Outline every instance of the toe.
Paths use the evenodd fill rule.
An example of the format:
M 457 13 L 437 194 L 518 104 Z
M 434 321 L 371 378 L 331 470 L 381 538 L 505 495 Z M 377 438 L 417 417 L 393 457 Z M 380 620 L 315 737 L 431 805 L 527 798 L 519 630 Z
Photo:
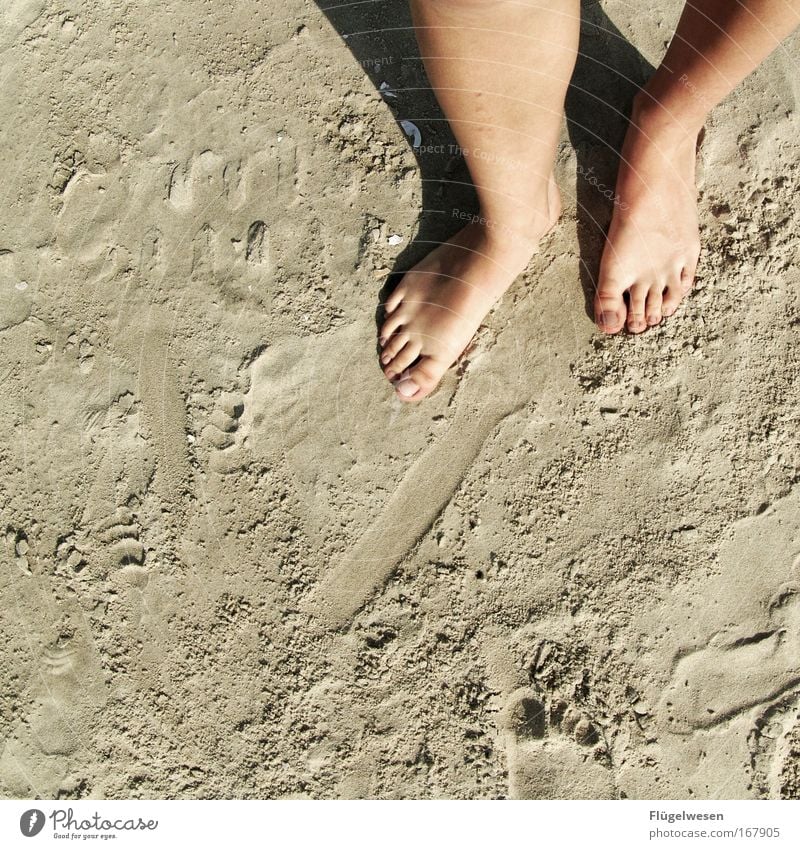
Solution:
M 400 332 L 391 337 L 386 343 L 381 353 L 380 360 L 383 365 L 388 364 L 401 350 L 405 346 L 409 340 L 408 334 L 404 332 Z
M 417 344 L 407 343 L 387 365 L 384 370 L 386 377 L 391 380 L 405 370 L 416 360 L 420 353 L 420 348 Z
M 405 291 L 401 282 L 388 298 L 385 303 L 384 308 L 385 312 L 387 315 L 393 312 L 398 307 L 402 300 Z
M 416 402 L 429 395 L 438 384 L 447 367 L 445 363 L 433 359 L 429 357 L 423 357 L 416 366 L 403 372 L 395 383 L 395 388 L 400 399 L 406 402 Z
M 646 321 L 649 326 L 660 324 L 662 318 L 662 308 L 663 286 L 657 285 L 650 288 L 646 300 Z
M 380 342 L 384 346 L 392 335 L 404 322 L 405 317 L 401 311 L 397 311 L 390 315 L 383 324 L 380 331 Z
M 646 298 L 650 287 L 645 284 L 634 284 L 630 290 L 630 302 L 628 312 L 626 325 L 628 330 L 633 333 L 639 333 L 646 329 L 647 326 L 645 313 L 646 307 Z
M 675 312 L 683 297 L 683 292 L 682 287 L 678 284 L 671 284 L 666 289 L 663 298 L 662 311 L 664 316 L 669 317 Z
M 619 332 L 624 325 L 627 311 L 623 296 L 624 288 L 620 286 L 601 283 L 595 298 L 595 320 L 600 330 L 611 334 Z
M 692 288 L 696 272 L 697 265 L 696 261 L 683 267 L 680 274 L 680 285 L 683 289 L 684 295 Z
M 689 265 L 684 266 L 676 278 L 670 281 L 666 288 L 663 299 L 663 305 L 662 309 L 664 316 L 668 316 L 672 315 L 691 288 L 694 280 L 694 276 L 697 264 L 693 263 Z
M 664 316 L 671 316 L 676 310 L 691 286 L 691 281 L 687 285 L 684 281 L 686 278 L 682 277 L 672 281 L 667 286 L 664 293 L 662 309 Z

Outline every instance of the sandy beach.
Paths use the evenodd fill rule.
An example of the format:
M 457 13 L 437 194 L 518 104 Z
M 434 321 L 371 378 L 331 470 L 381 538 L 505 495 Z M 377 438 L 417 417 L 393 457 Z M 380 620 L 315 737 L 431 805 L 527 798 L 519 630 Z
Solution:
M 629 99 L 661 59 L 681 7 L 673 0 L 636 10 L 620 0 L 585 3 L 581 47 L 556 168 L 566 210 L 525 272 L 487 318 L 472 349 L 420 406 L 399 403 L 380 370 L 375 317 L 389 273 L 405 269 L 476 211 L 466 169 L 426 81 L 404 0 L 365 3 L 167 0 L 163 3 L 5 0 L 0 7 L 0 132 L 6 161 L 0 181 L 0 534 L 0 797 L 56 798 L 792 799 L 800 797 L 800 255 L 799 34 L 789 39 L 712 114 L 699 149 L 698 186 L 703 250 L 695 290 L 674 317 L 641 335 L 603 336 L 587 316 Z

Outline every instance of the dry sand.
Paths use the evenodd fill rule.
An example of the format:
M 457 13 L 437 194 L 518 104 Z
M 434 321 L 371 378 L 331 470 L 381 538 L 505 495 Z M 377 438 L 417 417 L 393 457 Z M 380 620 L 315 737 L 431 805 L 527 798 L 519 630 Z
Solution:
M 525 274 L 491 315 L 474 351 L 426 403 L 412 409 L 395 401 L 375 358 L 375 309 L 387 270 L 426 249 L 408 247 L 417 230 L 432 240 L 454 231 L 452 209 L 472 209 L 465 172 L 424 81 L 403 1 L 338 5 L 328 16 L 307 0 L 160 3 L 5 0 L 0 7 L 0 122 L 5 162 L 0 184 L 0 375 L 2 387 L 0 792 L 7 797 L 388 797 L 783 798 L 800 796 L 800 538 L 798 367 L 800 360 L 798 38 L 791 39 L 714 113 L 701 148 L 699 169 L 704 252 L 696 290 L 675 318 L 639 337 L 601 338 L 585 314 L 582 288 L 594 273 L 608 204 L 584 173 L 613 186 L 613 151 L 622 129 L 616 110 L 659 59 L 679 11 L 675 0 L 642 11 L 618 0 L 585 4 L 584 44 L 557 169 L 567 212 Z M 414 156 L 395 118 L 413 119 L 433 150 Z M 382 80 L 399 90 L 394 100 L 375 93 Z

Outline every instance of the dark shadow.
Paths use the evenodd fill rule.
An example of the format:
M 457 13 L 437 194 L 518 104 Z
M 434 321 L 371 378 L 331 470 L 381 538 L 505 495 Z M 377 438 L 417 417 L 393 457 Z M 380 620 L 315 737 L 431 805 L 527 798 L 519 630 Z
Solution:
M 396 118 L 413 121 L 422 133 L 423 149 L 415 152 L 422 183 L 422 206 L 415 240 L 399 255 L 394 269 L 381 293 L 382 302 L 405 271 L 462 227 L 464 222 L 453 214 L 455 210 L 472 214 L 478 211 L 477 199 L 463 158 L 457 153 L 456 143 L 425 74 L 414 34 L 407 0 L 315 0 L 377 89 L 386 81 L 398 97 L 385 99 Z M 603 243 L 614 202 L 605 195 L 613 191 L 620 147 L 624 136 L 627 115 L 633 95 L 654 69 L 624 37 L 606 15 L 596 0 L 582 0 L 582 23 L 579 56 L 566 104 L 568 135 L 577 153 L 578 173 L 576 184 L 581 281 L 589 316 Z
M 576 185 L 577 223 L 580 263 L 580 279 L 587 315 L 593 319 L 593 303 L 604 242 L 614 205 L 614 190 L 619 162 L 619 155 L 627 127 L 627 120 L 634 95 L 656 70 L 623 35 L 605 13 L 597 0 L 582 0 L 582 22 L 578 57 L 566 100 L 566 116 L 569 139 L 576 153 L 577 165 Z
M 385 82 L 394 90 L 396 97 L 384 97 L 385 101 L 397 120 L 408 120 L 416 124 L 422 134 L 422 148 L 414 152 L 421 178 L 422 202 L 415 239 L 398 256 L 394 269 L 380 295 L 381 303 L 394 287 L 401 276 L 440 243 L 448 239 L 464 226 L 464 220 L 454 217 L 454 209 L 474 214 L 478 210 L 477 198 L 463 159 L 457 152 L 456 141 L 440 108 L 425 73 L 412 25 L 408 0 L 315 0 L 376 88 Z

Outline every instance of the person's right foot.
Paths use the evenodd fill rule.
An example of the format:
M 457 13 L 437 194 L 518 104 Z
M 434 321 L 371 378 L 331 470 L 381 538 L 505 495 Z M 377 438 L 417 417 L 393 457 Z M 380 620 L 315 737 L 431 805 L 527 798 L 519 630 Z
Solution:
M 554 224 L 560 213 L 560 196 L 555 183 L 551 178 L 543 207 L 534 218 L 533 228 L 523 235 L 496 223 L 470 223 L 446 243 L 440 245 L 404 276 L 385 304 L 386 319 L 380 330 L 381 361 L 386 377 L 394 384 L 398 397 L 406 402 L 417 402 L 431 393 L 447 370 L 468 345 L 486 314 L 528 264 L 539 240 Z
M 622 151 L 613 216 L 601 262 L 599 283 L 595 299 L 595 319 L 600 329 L 608 333 L 616 333 L 626 326 L 629 332 L 638 333 L 673 313 L 692 285 L 700 250 L 696 204 L 695 172 L 697 136 L 676 125 L 661 107 L 646 100 L 646 93 L 637 99 Z

